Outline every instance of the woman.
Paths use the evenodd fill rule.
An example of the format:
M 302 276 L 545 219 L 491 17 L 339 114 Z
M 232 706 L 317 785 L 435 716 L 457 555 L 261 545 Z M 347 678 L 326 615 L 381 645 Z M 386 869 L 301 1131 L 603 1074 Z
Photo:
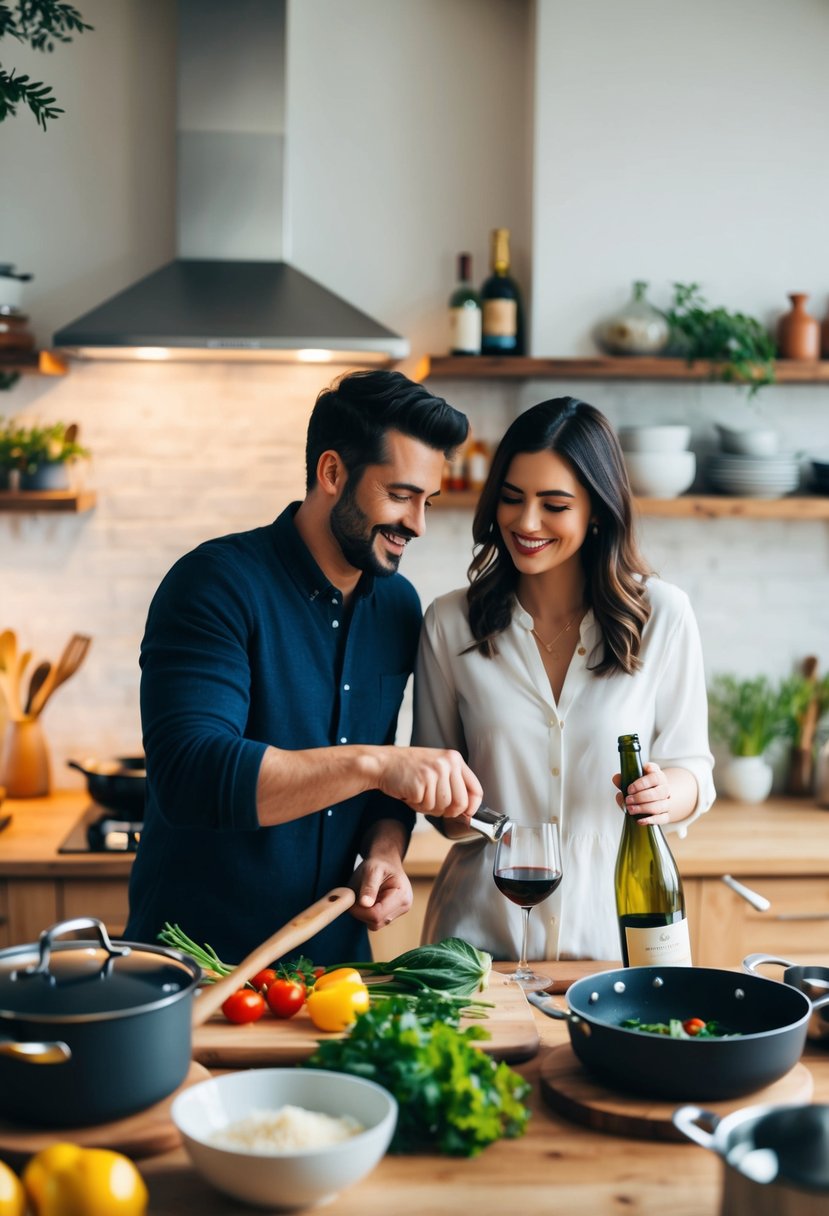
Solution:
M 559 891 L 533 910 L 530 922 L 529 958 L 620 958 L 613 878 L 621 821 L 610 781 L 619 786 L 617 740 L 619 734 L 638 732 L 647 762 L 644 776 L 630 787 L 626 810 L 645 815 L 641 823 L 684 829 L 713 803 L 712 758 L 708 745 L 706 693 L 698 628 L 686 593 L 654 576 L 639 552 L 633 535 L 631 494 L 621 450 L 611 425 L 596 408 L 567 396 L 537 404 L 514 420 L 498 447 L 474 517 L 475 556 L 469 570 L 469 586 L 438 598 L 426 612 L 416 671 L 413 742 L 458 749 L 482 783 L 485 803 L 521 822 L 559 821 L 564 875 Z M 448 835 L 465 840 L 452 848 L 435 882 L 424 924 L 424 942 L 456 934 L 502 959 L 519 958 L 522 912 L 498 893 L 492 880 L 493 846 L 460 825 L 436 823 Z

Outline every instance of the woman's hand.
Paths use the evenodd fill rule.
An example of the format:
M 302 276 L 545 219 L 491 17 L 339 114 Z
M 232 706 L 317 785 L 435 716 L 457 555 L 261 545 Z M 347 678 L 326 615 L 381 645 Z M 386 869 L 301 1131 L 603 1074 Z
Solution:
M 643 776 L 632 782 L 628 788 L 627 799 L 623 798 L 620 791 L 616 796 L 617 804 L 634 817 L 643 825 L 664 826 L 671 822 L 671 787 L 667 776 L 657 763 L 648 762 L 643 767 Z M 616 773 L 612 779 L 618 790 L 621 785 L 621 775 Z

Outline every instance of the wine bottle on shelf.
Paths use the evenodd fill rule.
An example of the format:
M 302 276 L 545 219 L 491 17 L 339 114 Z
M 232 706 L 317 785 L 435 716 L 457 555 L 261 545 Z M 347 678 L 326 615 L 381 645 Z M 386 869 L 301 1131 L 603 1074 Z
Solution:
M 457 284 L 449 299 L 450 353 L 455 356 L 472 355 L 479 355 L 481 351 L 482 319 L 481 298 L 472 283 L 472 261 L 470 253 L 460 253 L 457 259 Z
M 499 228 L 492 231 L 491 246 L 491 272 L 481 287 L 482 314 L 482 353 L 492 355 L 524 355 L 524 329 L 523 306 L 520 289 L 510 273 L 509 229 Z
M 691 966 L 692 961 L 683 887 L 675 860 L 660 828 L 654 825 L 640 825 L 635 817 L 626 812 L 615 867 L 615 892 L 623 965 Z M 643 772 L 638 734 L 627 734 L 618 737 L 622 794 Z

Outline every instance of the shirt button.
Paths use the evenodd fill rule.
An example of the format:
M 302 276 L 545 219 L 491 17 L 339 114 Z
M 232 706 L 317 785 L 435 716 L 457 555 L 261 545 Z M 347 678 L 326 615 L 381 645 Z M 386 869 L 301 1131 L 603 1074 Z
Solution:
M 343 691 L 350 691 L 351 686 L 349 686 L 351 685 L 347 683 L 343 685 Z
M 339 627 L 339 621 L 337 620 L 333 620 L 332 623 L 332 627 L 335 628 L 335 629 Z
M 344 744 L 348 742 L 347 737 L 343 736 L 339 740 L 341 744 Z
M 338 600 L 336 596 L 333 596 L 331 602 L 332 604 L 336 605 L 338 604 Z
M 333 811 L 330 807 L 326 812 L 327 817 L 331 817 L 333 815 Z
M 577 651 L 578 655 L 583 656 L 586 654 L 586 650 L 583 646 L 579 646 Z
M 560 776 L 560 769 L 557 767 L 553 767 L 551 770 L 552 775 L 556 777 Z
M 565 724 L 564 720 L 563 719 L 559 721 L 559 725 L 561 729 L 563 729 Z
M 551 726 L 555 726 L 556 724 L 556 720 L 554 719 L 550 719 L 548 724 Z

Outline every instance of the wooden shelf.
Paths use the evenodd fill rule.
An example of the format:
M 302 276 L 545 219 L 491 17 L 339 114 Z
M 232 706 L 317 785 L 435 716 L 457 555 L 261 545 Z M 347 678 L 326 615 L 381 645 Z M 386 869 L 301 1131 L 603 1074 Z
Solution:
M 94 491 L 0 491 L 0 512 L 59 512 L 80 513 L 88 511 L 95 506 L 97 499 Z
M 559 379 L 566 380 L 589 379 L 650 380 L 704 382 L 718 380 L 718 365 L 701 360 L 690 365 L 683 359 L 663 357 L 608 357 L 550 358 L 475 356 L 462 357 L 442 356 L 426 356 L 418 368 L 418 378 L 433 377 L 463 379 Z M 808 361 L 780 360 L 775 365 L 776 383 L 829 384 L 829 361 Z
M 704 519 L 725 518 L 813 520 L 829 520 L 829 497 L 800 495 L 771 499 L 746 498 L 723 495 L 682 495 L 672 499 L 636 498 L 635 502 L 640 514 L 644 516 L 671 518 L 699 518 Z M 443 492 L 432 504 L 435 510 L 474 510 L 479 495 L 471 491 Z
M 65 375 L 68 370 L 68 363 L 64 357 L 52 351 L 45 350 L 29 352 L 0 352 L 0 372 L 4 372 L 20 374 L 39 374 L 51 376 Z

